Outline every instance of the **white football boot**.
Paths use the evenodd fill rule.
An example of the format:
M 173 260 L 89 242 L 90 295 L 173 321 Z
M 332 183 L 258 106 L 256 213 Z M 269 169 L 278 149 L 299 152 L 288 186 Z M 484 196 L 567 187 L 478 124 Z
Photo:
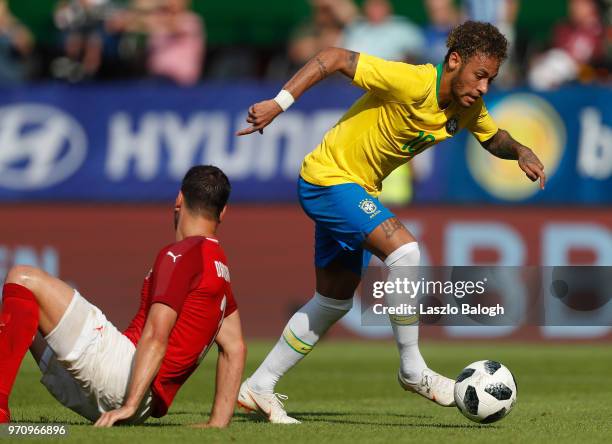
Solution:
M 258 412 L 264 415 L 272 424 L 299 424 L 300 421 L 287 415 L 282 402 L 287 399 L 287 396 L 278 393 L 268 394 L 257 393 L 249 387 L 247 378 L 241 385 L 238 396 L 237 404 L 244 409 L 251 412 Z
M 429 369 L 423 369 L 421 380 L 415 383 L 411 383 L 403 378 L 400 371 L 398 374 L 398 381 L 404 390 L 414 392 L 436 403 L 441 406 L 448 407 L 455 406 L 454 395 L 454 389 L 455 381 L 439 374 Z

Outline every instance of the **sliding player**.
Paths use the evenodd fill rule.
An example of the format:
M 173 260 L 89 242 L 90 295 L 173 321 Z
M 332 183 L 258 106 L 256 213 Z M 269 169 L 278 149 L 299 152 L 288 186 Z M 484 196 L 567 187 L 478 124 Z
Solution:
M 198 166 L 190 169 L 184 178 L 175 206 L 176 242 L 161 249 L 143 284 L 140 309 L 126 331 L 122 334 L 108 321 L 102 312 L 65 283 L 33 267 L 16 266 L 9 271 L 3 291 L 3 305 L 0 314 L 0 422 L 10 422 L 8 400 L 19 366 L 37 330 L 45 337 L 31 349 L 43 373 L 42 382 L 59 402 L 100 426 L 111 426 L 119 421 L 134 424 L 144 422 L 149 416 L 160 417 L 166 414 L 178 390 L 196 369 L 213 342 L 219 346 L 215 399 L 207 427 L 226 427 L 232 416 L 243 369 L 246 350 L 243 342 L 239 315 L 230 284 L 230 277 L 224 254 L 214 234 L 223 217 L 230 190 L 229 182 L 223 171 L 211 166 Z
M 443 63 L 437 66 L 391 62 L 367 55 L 336 48 L 325 49 L 306 64 L 284 87 L 275 99 L 263 101 L 250 107 L 247 121 L 251 126 L 237 133 L 243 135 L 261 131 L 308 89 L 334 73 L 340 72 L 366 92 L 325 136 L 322 142 L 304 159 L 298 185 L 299 200 L 304 210 L 315 223 L 315 260 L 316 290 L 312 299 L 290 319 L 280 339 L 258 369 L 241 386 L 238 401 L 245 408 L 262 412 L 274 423 L 295 423 L 299 421 L 288 416 L 273 392 L 279 378 L 306 356 L 329 328 L 351 309 L 354 292 L 360 281 L 361 268 L 369 262 L 369 252 L 377 255 L 389 268 L 388 281 L 395 281 L 410 266 L 419 266 L 420 254 L 416 239 L 393 214 L 378 201 L 382 181 L 393 170 L 426 149 L 456 134 L 460 129 L 467 128 L 491 154 L 504 159 L 518 160 L 518 165 L 532 181 L 540 180 L 542 189 L 545 182 L 544 167 L 533 152 L 513 139 L 506 131 L 499 129 L 487 111 L 483 99 L 506 56 L 508 42 L 495 27 L 487 23 L 467 22 L 452 30 L 447 42 L 448 51 Z M 429 369 L 420 353 L 418 345 L 418 317 L 392 316 L 391 322 L 400 356 L 399 383 L 404 389 L 413 391 L 443 406 L 453 405 L 453 381 Z

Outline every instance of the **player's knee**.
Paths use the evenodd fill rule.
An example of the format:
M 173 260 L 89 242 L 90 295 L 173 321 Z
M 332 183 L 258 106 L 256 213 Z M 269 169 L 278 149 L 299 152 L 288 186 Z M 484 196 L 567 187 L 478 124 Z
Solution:
M 36 287 L 44 277 L 46 273 L 35 267 L 24 265 L 16 265 L 10 269 L 5 280 L 5 283 L 14 283 L 25 287 L 32 291 L 34 291 Z
M 385 260 L 385 264 L 390 267 L 397 266 L 416 266 L 420 264 L 420 252 L 419 247 L 417 242 L 409 242 L 404 244 L 389 254 Z

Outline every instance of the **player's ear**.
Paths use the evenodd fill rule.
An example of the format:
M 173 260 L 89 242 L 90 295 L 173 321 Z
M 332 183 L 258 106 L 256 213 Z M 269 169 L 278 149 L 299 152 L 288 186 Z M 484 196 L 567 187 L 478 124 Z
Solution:
M 179 191 L 175 201 L 175 211 L 178 211 L 181 207 L 183 204 L 183 196 L 182 191 Z
M 462 60 L 460 55 L 455 51 L 453 51 L 449 56 L 447 64 L 450 71 L 454 71 L 459 68 L 460 68 Z
M 221 211 L 218 219 L 220 224 L 221 221 L 222 223 L 222 221 L 225 216 L 227 209 L 227 205 L 225 205 Z

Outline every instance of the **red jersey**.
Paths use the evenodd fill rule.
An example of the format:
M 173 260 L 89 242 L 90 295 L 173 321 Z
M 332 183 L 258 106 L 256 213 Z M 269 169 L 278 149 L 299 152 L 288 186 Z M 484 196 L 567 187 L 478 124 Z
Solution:
M 154 398 L 153 417 L 160 417 L 165 415 L 180 387 L 196 369 L 214 340 L 224 318 L 234 312 L 237 308 L 230 285 L 230 277 L 225 256 L 217 240 L 199 236 L 193 236 L 165 247 L 158 253 L 154 266 L 145 279 L 141 292 L 141 302 L 139 310 L 124 333 L 136 346 L 142 333 L 152 303 L 163 303 L 177 312 L 178 317 L 169 337 L 167 349 L 159 371 L 151 386 Z

